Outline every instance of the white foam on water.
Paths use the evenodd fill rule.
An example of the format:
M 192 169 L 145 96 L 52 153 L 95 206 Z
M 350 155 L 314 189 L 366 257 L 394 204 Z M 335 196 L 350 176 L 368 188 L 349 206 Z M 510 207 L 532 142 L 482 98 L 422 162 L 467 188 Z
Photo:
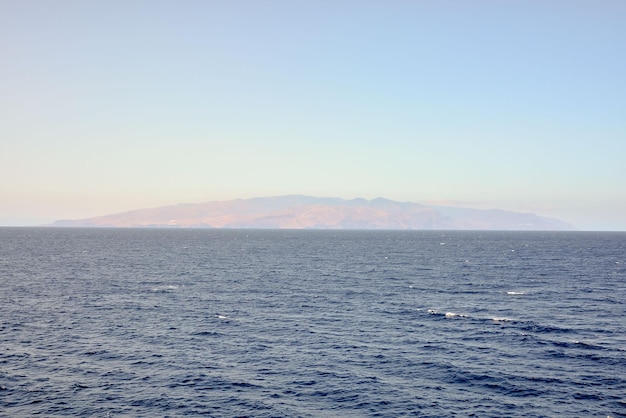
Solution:
M 152 289 L 153 292 L 165 292 L 175 290 L 179 288 L 179 286 L 177 285 L 164 285 L 162 286 L 158 286 Z
M 504 317 L 492 317 L 491 319 L 492 321 L 497 323 L 504 322 L 510 322 L 514 321 L 510 318 Z
M 454 318 L 468 318 L 468 315 L 456 313 L 454 312 L 447 312 L 443 313 L 435 309 L 429 309 L 428 308 L 427 313 L 431 315 L 439 315 L 444 316 L 444 317 L 449 319 Z M 423 309 L 418 309 L 416 310 L 420 311 Z
M 445 315 L 446 318 L 467 318 L 467 315 L 455 313 L 453 312 L 446 312 Z
M 507 295 L 525 295 L 526 293 L 527 292 L 517 291 L 506 291 Z

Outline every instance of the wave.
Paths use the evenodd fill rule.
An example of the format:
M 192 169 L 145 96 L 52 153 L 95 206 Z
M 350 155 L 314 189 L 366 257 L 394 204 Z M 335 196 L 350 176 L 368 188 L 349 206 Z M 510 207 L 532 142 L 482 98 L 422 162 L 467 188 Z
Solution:
M 181 286 L 178 285 L 160 285 L 162 286 L 157 286 L 152 289 L 152 292 L 170 292 L 176 290 Z
M 468 316 L 464 314 L 460 314 L 452 312 L 446 312 L 444 316 L 447 318 L 468 318 Z
M 442 312 L 436 309 L 427 309 L 426 311 L 429 315 L 440 316 L 444 318 L 450 319 L 459 318 L 472 319 L 476 321 L 480 321 L 487 322 L 485 321 L 502 322 L 513 322 L 512 318 L 496 316 L 473 316 L 468 314 L 462 313 L 458 313 L 449 311 L 445 312 Z M 423 309 L 417 309 L 417 311 L 421 311 Z
M 504 317 L 492 317 L 491 320 L 492 321 L 495 323 L 502 323 L 509 322 L 513 322 L 513 320 L 512 318 Z

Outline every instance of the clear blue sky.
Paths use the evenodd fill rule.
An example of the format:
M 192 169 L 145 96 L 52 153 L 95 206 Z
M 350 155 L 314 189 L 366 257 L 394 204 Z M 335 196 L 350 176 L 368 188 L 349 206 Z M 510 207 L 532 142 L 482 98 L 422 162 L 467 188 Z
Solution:
M 366 1 L 278 1 L 0 0 L 0 225 L 28 225 L 64 218 L 83 218 L 144 207 L 294 193 L 349 198 L 360 197 L 422 202 L 444 201 L 458 205 L 522 210 L 563 219 L 582 229 L 626 229 L 626 0 Z

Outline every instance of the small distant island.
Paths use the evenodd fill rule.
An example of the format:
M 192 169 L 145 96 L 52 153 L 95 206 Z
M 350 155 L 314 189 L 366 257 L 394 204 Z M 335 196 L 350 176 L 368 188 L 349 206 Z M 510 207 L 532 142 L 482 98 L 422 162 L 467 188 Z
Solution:
M 85 219 L 56 221 L 51 226 L 64 227 L 127 227 L 249 228 L 308 229 L 444 230 L 575 230 L 572 226 L 562 221 L 533 214 L 494 209 L 486 210 L 441 206 L 425 205 L 409 202 L 401 202 L 380 198 L 369 200 L 358 198 L 352 200 L 296 195 L 184 204 L 137 210 Z

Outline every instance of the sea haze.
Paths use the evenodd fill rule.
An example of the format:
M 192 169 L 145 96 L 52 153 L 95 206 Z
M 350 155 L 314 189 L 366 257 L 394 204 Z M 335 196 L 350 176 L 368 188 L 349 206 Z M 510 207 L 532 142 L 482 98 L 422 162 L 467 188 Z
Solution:
M 219 230 L 206 229 L 0 228 L 0 414 L 13 417 L 46 416 L 145 417 L 181 416 L 248 417 L 467 417 L 626 416 L 626 307 L 626 233 L 558 232 Z

